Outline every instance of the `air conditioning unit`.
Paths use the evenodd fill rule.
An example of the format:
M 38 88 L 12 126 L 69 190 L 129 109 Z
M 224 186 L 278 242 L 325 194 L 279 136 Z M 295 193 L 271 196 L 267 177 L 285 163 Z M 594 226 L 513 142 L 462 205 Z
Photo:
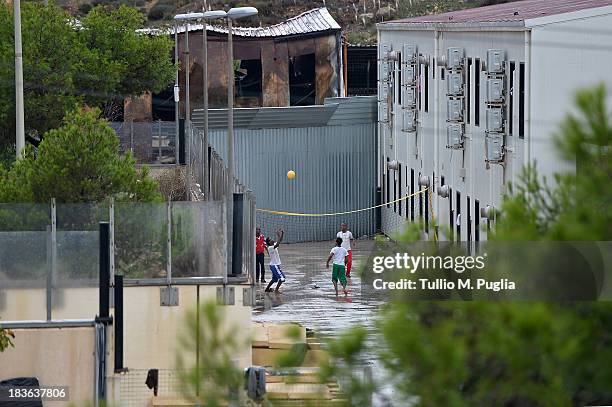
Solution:
M 486 117 L 487 131 L 492 132 L 503 132 L 504 128 L 504 124 L 503 109 L 501 108 L 491 108 L 486 110 Z
M 447 115 L 448 121 L 453 122 L 459 122 L 463 121 L 463 101 L 459 99 L 452 99 L 447 101 Z
M 450 148 L 458 149 L 463 147 L 463 126 L 459 124 L 452 124 L 447 127 L 447 147 Z
M 403 63 L 408 64 L 415 63 L 417 60 L 418 55 L 417 53 L 417 49 L 416 45 L 412 44 L 404 44 L 402 47 L 402 57 Z
M 495 78 L 493 79 L 487 79 L 487 101 L 490 103 L 503 103 L 504 99 L 504 79 Z
M 405 108 L 414 108 L 416 105 L 417 101 L 416 92 L 415 88 L 409 87 L 403 87 L 402 89 L 403 93 L 402 98 L 402 106 Z
M 417 74 L 415 66 L 409 65 L 403 67 L 402 72 L 402 77 L 403 85 L 409 86 L 413 85 L 416 81 L 417 77 Z
M 416 130 L 416 110 L 411 109 L 407 109 L 402 111 L 402 131 L 409 132 L 415 132 Z
M 463 57 L 464 57 L 462 48 L 447 48 L 447 68 L 452 70 L 461 68 L 463 64 Z
M 489 49 L 487 52 L 487 58 L 486 69 L 489 74 L 500 74 L 504 72 L 504 51 L 499 49 Z
M 459 96 L 463 95 L 463 75 L 460 73 L 450 73 L 447 78 L 447 94 L 453 96 Z
M 487 133 L 485 139 L 486 157 L 486 161 L 491 162 L 499 162 L 503 161 L 504 153 L 503 138 L 503 134 L 495 133 Z

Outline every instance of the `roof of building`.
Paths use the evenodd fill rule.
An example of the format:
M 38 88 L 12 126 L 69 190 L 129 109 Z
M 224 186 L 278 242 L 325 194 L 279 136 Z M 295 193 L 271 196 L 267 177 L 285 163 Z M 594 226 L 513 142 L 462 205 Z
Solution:
M 445 23 L 449 25 L 455 24 L 486 23 L 517 23 L 523 23 L 527 20 L 573 12 L 612 5 L 612 0 L 524 0 L 488 6 L 466 9 L 456 11 L 395 20 L 383 23 L 379 25 L 392 24 L 428 24 Z
M 310 10 L 277 24 L 265 27 L 233 27 L 232 32 L 235 36 L 260 38 L 261 37 L 278 37 L 307 34 L 340 30 L 340 26 L 334 19 L 326 8 L 324 7 Z M 164 29 L 157 29 L 141 30 L 141 32 L 152 34 L 175 34 L 174 27 Z M 222 34 L 227 34 L 228 30 L 226 26 L 213 25 L 207 24 L 207 31 Z M 202 30 L 203 25 L 198 23 L 196 24 L 188 24 L 189 32 Z M 182 24 L 177 27 L 177 32 L 181 33 L 185 32 L 186 24 Z

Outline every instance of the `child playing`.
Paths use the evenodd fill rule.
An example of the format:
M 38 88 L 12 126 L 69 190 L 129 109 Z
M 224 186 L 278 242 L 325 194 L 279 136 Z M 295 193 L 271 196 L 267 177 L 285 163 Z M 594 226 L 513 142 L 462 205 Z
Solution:
M 346 286 L 347 283 L 345 271 L 345 266 L 348 260 L 348 253 L 346 249 L 342 246 L 343 240 L 340 236 L 336 240 L 336 247 L 332 248 L 329 257 L 328 256 L 326 267 L 329 268 L 329 263 L 333 258 L 332 280 L 337 297 L 338 295 L 338 288 L 337 284 L 339 280 L 342 286 L 344 294 L 347 295 Z
M 275 241 L 269 238 L 266 239 L 267 247 L 270 257 L 270 262 L 269 267 L 272 274 L 272 278 L 269 283 L 264 292 L 271 292 L 271 286 L 277 281 L 277 285 L 274 292 L 279 292 L 280 285 L 286 280 L 283 271 L 282 273 L 281 265 L 280 254 L 279 256 L 278 248 L 283 239 L 284 235 L 284 231 L 280 228 L 277 232 L 278 241 Z

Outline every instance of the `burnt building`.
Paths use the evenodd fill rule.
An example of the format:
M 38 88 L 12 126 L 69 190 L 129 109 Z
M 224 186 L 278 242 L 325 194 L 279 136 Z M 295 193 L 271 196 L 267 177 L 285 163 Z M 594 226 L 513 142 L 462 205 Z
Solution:
M 322 104 L 325 98 L 344 95 L 341 53 L 341 28 L 325 7 L 311 10 L 278 24 L 266 27 L 233 27 L 235 98 L 235 107 L 277 107 Z M 185 101 L 185 77 L 187 67 L 185 49 L 186 32 L 188 28 L 190 87 L 190 101 L 192 109 L 203 108 L 203 52 L 202 23 L 177 26 L 178 49 L 181 66 L 179 73 L 180 100 Z M 208 84 L 210 109 L 227 107 L 227 88 L 228 84 L 227 65 L 227 26 L 207 25 L 208 51 Z M 152 119 L 174 120 L 174 102 L 171 88 L 151 97 L 152 109 Z M 154 33 L 174 36 L 175 31 L 154 31 Z M 180 114 L 184 118 L 184 104 L 180 103 Z

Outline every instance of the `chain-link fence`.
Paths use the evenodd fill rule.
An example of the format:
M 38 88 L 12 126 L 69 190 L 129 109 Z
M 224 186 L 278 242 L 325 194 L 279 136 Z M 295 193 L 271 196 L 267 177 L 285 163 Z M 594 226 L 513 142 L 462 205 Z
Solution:
M 176 162 L 176 126 L 175 122 L 165 121 L 160 120 L 152 122 L 111 122 L 110 125 L 116 132 L 119 138 L 120 142 L 121 153 L 131 152 L 138 163 L 145 164 L 172 164 Z

